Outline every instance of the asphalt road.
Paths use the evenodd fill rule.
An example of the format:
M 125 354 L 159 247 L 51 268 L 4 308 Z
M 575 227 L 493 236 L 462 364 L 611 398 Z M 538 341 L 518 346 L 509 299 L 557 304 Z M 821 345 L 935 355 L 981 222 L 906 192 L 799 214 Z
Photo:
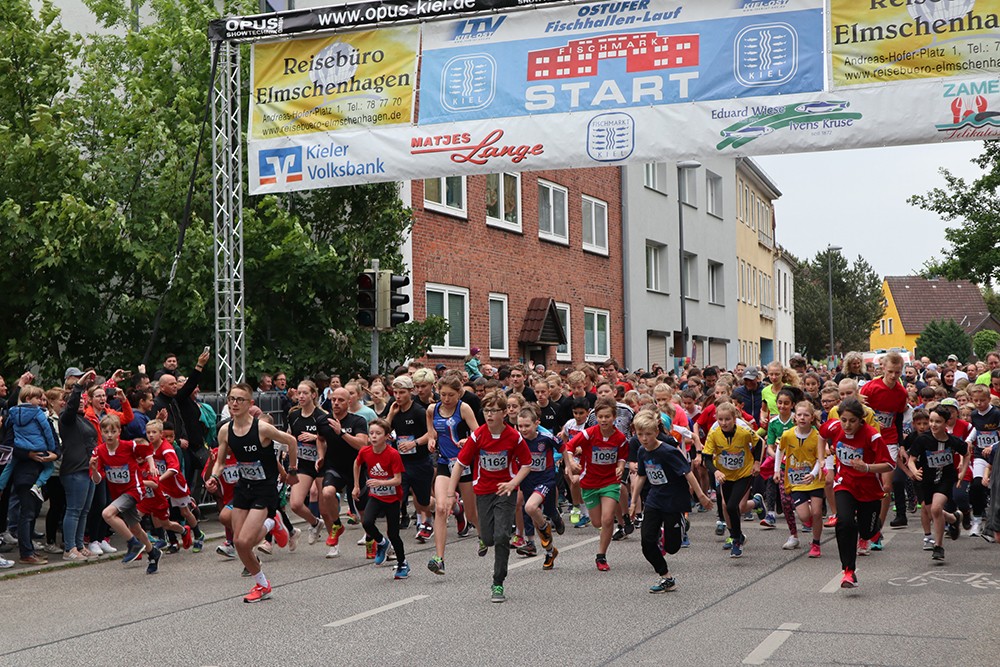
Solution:
M 610 547 L 611 572 L 601 574 L 594 566 L 597 530 L 569 528 L 556 542 L 562 552 L 553 571 L 543 572 L 540 559 L 512 558 L 506 604 L 488 603 L 493 557 L 477 558 L 475 538 L 449 540 L 446 576 L 435 576 L 425 568 L 432 547 L 416 544 L 409 530 L 405 538 L 413 573 L 408 581 L 393 581 L 390 566 L 378 568 L 365 559 L 358 526 L 343 535 L 340 559 L 326 560 L 321 543 L 265 558 L 265 571 L 274 585 L 273 599 L 251 606 L 240 601 L 253 582 L 239 577 L 240 563 L 219 559 L 211 542 L 204 553 L 164 556 L 158 575 L 146 576 L 144 565 L 126 566 L 113 560 L 0 580 L 0 665 L 54 664 L 159 665 L 470 665 L 738 665 L 992 665 L 1000 662 L 992 631 L 1000 619 L 1000 547 L 967 536 L 947 544 L 945 565 L 934 565 L 921 547 L 919 526 L 890 532 L 885 551 L 859 560 L 859 590 L 839 589 L 839 567 L 832 530 L 826 532 L 822 559 L 808 559 L 804 550 L 781 551 L 787 531 L 751 528 L 743 559 L 730 559 L 713 532 L 712 514 L 693 515 L 692 547 L 668 559 L 678 590 L 655 596 L 645 591 L 657 579 L 641 555 L 637 534 Z

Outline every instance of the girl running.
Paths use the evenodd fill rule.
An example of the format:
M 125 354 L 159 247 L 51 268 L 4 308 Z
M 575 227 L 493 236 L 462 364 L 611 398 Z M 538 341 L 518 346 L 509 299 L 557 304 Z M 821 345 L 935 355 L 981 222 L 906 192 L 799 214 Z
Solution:
M 299 471 L 298 480 L 291 489 L 289 502 L 291 510 L 306 521 L 308 525 L 308 544 L 313 544 L 320 539 L 324 526 L 322 520 L 314 515 L 309 507 L 310 495 L 316 480 L 322 477 L 321 471 L 325 454 L 327 437 L 333 432 L 328 423 L 329 415 L 318 407 L 318 388 L 311 380 L 304 380 L 297 386 L 298 405 L 289 412 L 288 421 L 288 431 L 297 441 Z
M 790 535 L 782 548 L 788 551 L 799 547 L 799 542 L 794 507 L 785 483 L 785 477 L 776 456 L 776 448 L 784 433 L 795 427 L 796 421 L 792 413 L 796 400 L 796 391 L 787 387 L 779 390 L 775 400 L 777 414 L 772 417 L 768 425 L 767 434 L 768 454 L 773 458 L 772 463 L 774 474 L 773 483 L 767 485 L 768 494 L 778 493 Z M 772 529 L 775 525 L 776 518 L 770 509 L 775 506 L 775 498 L 765 498 L 769 512 L 761 524 Z
M 781 478 L 782 499 L 789 497 L 795 513 L 805 527 L 812 529 L 812 542 L 809 553 L 810 558 L 821 558 L 820 540 L 822 532 L 822 518 L 825 482 L 822 473 L 825 461 L 825 449 L 821 444 L 815 424 L 816 410 L 810 401 L 804 400 L 796 404 L 794 417 L 795 427 L 782 433 L 775 455 L 775 471 L 783 471 Z M 799 545 L 796 537 L 795 546 Z M 781 404 L 779 395 L 779 412 Z M 794 522 L 794 516 L 789 522 Z M 790 514 L 786 508 L 786 515 Z

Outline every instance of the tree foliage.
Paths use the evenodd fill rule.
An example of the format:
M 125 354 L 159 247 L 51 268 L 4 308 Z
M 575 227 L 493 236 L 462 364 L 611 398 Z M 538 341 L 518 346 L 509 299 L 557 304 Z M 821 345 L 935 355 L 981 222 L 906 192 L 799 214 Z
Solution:
M 984 329 L 975 333 L 972 337 L 972 346 L 977 359 L 985 360 L 986 356 L 991 352 L 997 351 L 998 344 L 1000 344 L 1000 332 L 989 329 Z
M 40 367 L 44 376 L 57 377 L 67 365 L 110 367 L 134 365 L 146 349 L 159 299 L 165 292 L 192 168 L 196 169 L 192 216 L 175 282 L 166 294 L 163 322 L 153 348 L 154 364 L 169 350 L 193 360 L 202 347 L 215 339 L 210 137 L 196 166 L 195 155 L 210 83 L 210 53 L 204 27 L 217 15 L 214 4 L 193 0 L 151 0 L 143 7 L 141 28 L 134 30 L 131 3 L 120 0 L 89 0 L 89 6 L 106 29 L 101 35 L 75 36 L 60 26 L 57 12 L 47 0 L 34 13 L 28 0 L 13 0 L 0 6 L 0 144 L 0 255 L 8 264 L 0 279 L 0 367 Z M 399 245 L 412 220 L 392 183 L 282 196 L 247 197 L 243 205 L 248 371 L 281 369 L 295 376 L 356 366 L 367 339 L 354 322 L 354 279 L 371 258 L 379 258 L 385 268 L 402 269 Z M 394 346 L 393 355 L 420 356 L 426 335 L 399 336 L 410 343 Z
M 796 348 L 811 358 L 829 356 L 830 341 L 829 328 L 829 276 L 832 271 L 834 339 L 835 353 L 839 356 L 851 350 L 866 350 L 873 326 L 884 311 L 884 299 L 881 288 L 882 280 L 866 260 L 859 256 L 850 265 L 840 251 L 819 251 L 812 260 L 797 260 L 794 271 L 795 287 L 795 318 Z
M 943 363 L 949 355 L 954 354 L 963 362 L 969 358 L 972 352 L 972 338 L 952 319 L 946 320 L 935 320 L 928 323 L 916 341 L 916 355 L 925 356 L 938 363 Z

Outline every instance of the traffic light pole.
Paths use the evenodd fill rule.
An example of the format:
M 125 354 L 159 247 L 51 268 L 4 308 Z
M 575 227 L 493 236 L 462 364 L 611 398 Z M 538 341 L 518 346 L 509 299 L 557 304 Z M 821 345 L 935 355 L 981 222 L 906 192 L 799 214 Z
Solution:
M 371 333 L 370 375 L 375 376 L 378 372 L 379 344 L 379 331 L 377 326 L 373 326 Z M 377 279 L 380 263 L 378 259 L 372 259 L 371 263 L 374 274 Z M 375 289 L 377 300 L 378 289 Z M 377 301 L 376 303 L 376 312 L 377 310 Z

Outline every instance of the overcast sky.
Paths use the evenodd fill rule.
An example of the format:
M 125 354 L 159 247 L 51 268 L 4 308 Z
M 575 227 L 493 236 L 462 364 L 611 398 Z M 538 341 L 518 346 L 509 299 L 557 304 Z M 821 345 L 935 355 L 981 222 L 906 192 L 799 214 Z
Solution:
M 783 194 L 776 204 L 776 241 L 798 257 L 812 257 L 830 244 L 841 246 L 851 261 L 860 254 L 882 275 L 910 275 L 921 268 L 925 260 L 939 255 L 944 243 L 945 223 L 937 215 L 907 204 L 908 197 L 944 186 L 944 180 L 937 170 L 942 167 L 969 180 L 982 173 L 970 160 L 981 153 L 981 142 L 959 142 L 951 144 L 938 144 L 831 152 L 819 152 L 782 156 L 755 157 Z

